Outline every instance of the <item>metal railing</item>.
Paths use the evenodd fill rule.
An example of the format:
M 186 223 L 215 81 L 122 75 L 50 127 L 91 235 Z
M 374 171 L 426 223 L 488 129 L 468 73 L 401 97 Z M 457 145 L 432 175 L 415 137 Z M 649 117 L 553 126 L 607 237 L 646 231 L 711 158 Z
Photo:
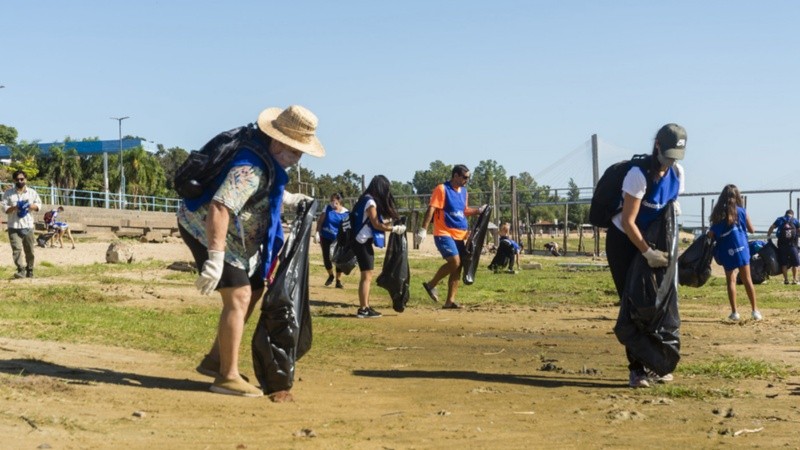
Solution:
M 182 199 L 175 198 L 129 194 L 121 195 L 117 192 L 108 193 L 96 191 L 71 189 L 63 189 L 51 186 L 41 186 L 31 185 L 30 187 L 38 193 L 44 203 L 53 205 L 74 206 L 145 211 L 176 212 Z M 12 187 L 12 183 L 0 183 L 0 188 L 4 191 Z

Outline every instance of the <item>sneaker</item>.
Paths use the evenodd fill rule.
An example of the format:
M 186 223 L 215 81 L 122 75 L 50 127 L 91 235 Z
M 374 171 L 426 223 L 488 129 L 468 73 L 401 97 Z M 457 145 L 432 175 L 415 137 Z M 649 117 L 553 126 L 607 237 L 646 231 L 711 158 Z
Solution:
M 631 370 L 629 376 L 629 386 L 633 388 L 645 388 L 650 386 L 647 375 L 644 371 L 638 370 Z
M 345 288 L 344 287 L 340 280 L 337 280 L 335 286 L 335 288 L 341 289 Z
M 334 275 L 329 275 L 329 276 L 325 282 L 324 284 L 325 286 L 329 286 L 333 283 L 334 279 Z
M 367 308 L 359 308 L 357 312 L 357 317 L 360 318 L 377 318 L 382 316 L 383 315 L 370 307 L 365 307 Z
M 14 272 L 13 278 L 18 279 L 25 278 L 26 276 L 26 271 L 22 270 L 18 270 L 15 274 Z
M 751 318 L 756 321 L 760 321 L 763 318 L 761 313 L 757 310 L 756 310 L 752 312 Z
M 25 274 L 26 278 L 32 278 L 34 277 L 33 273 L 33 269 L 27 269 Z
M 511 274 L 516 274 L 517 272 L 513 269 L 508 269 L 506 272 L 506 273 Z
M 210 388 L 210 391 L 221 394 L 248 397 L 259 397 L 263 396 L 263 392 L 258 388 L 246 382 L 240 378 L 232 380 L 227 380 L 217 377 L 214 381 Z
M 654 372 L 646 369 L 646 373 L 648 377 L 649 381 L 657 383 L 665 383 L 674 381 L 674 377 L 671 373 L 661 376 Z
M 431 300 L 438 303 L 439 301 L 438 292 L 436 288 L 434 287 L 430 287 L 427 282 L 422 282 L 423 288 L 424 288 Z
M 789 285 L 790 283 L 787 278 L 786 280 L 785 278 L 784 283 L 785 285 Z
M 737 313 L 739 312 L 733 312 L 728 316 L 728 320 L 735 321 L 739 321 L 740 319 L 740 315 Z

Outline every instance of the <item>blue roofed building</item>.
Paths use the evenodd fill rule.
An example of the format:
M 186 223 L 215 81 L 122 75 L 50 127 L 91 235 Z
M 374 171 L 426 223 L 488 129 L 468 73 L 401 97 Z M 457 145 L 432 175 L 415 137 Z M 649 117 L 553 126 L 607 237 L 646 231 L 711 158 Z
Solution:
M 73 141 L 69 142 L 39 143 L 40 153 L 45 156 L 49 154 L 49 149 L 54 146 L 64 145 L 64 150 L 76 149 L 79 156 L 100 155 L 104 153 L 114 153 L 120 151 L 120 140 L 101 140 L 97 141 Z M 121 143 L 121 147 L 123 151 L 132 149 L 140 146 L 150 153 L 155 153 L 157 150 L 157 146 L 151 142 L 140 139 L 122 139 Z M 9 159 L 11 155 L 10 148 L 6 145 L 0 145 L 0 159 Z

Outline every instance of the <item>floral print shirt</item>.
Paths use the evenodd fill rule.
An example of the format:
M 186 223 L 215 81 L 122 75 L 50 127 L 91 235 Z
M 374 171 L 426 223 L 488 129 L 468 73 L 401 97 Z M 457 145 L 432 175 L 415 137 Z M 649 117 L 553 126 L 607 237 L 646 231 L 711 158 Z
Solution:
M 230 217 L 226 240 L 225 262 L 233 266 L 245 270 L 251 277 L 259 265 L 260 249 L 269 224 L 269 199 L 266 195 L 260 200 L 244 207 L 248 200 L 255 194 L 259 187 L 268 185 L 265 171 L 255 166 L 246 165 L 232 167 L 212 198 L 226 206 L 230 212 Z M 203 205 L 195 211 L 190 211 L 183 202 L 177 213 L 179 224 L 206 247 L 208 247 L 208 241 L 206 237 L 206 218 L 208 211 L 208 204 Z

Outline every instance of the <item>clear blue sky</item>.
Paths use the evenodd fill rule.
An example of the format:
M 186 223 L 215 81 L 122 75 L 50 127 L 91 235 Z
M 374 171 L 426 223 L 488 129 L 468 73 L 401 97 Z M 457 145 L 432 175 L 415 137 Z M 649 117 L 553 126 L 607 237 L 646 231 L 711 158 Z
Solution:
M 582 145 L 594 134 L 624 152 L 620 155 L 600 154 L 604 165 L 632 152 L 649 152 L 655 132 L 663 123 L 676 122 L 686 127 L 689 137 L 685 162 L 688 192 L 717 191 L 731 181 L 745 190 L 797 187 L 797 143 L 800 67 L 800 3 L 793 1 L 410 1 L 151 1 L 0 1 L 3 19 L 0 42 L 4 55 L 0 79 L 0 123 L 17 128 L 20 140 L 58 141 L 65 137 L 117 139 L 117 123 L 108 117 L 128 116 L 122 131 L 165 145 L 196 149 L 217 132 L 254 120 L 264 107 L 303 104 L 320 118 L 319 135 L 329 154 L 325 159 L 304 158 L 302 164 L 318 174 L 337 174 L 349 169 L 368 177 L 380 173 L 404 182 L 435 160 L 474 166 L 481 160 L 495 159 L 511 174 L 536 173 Z M 749 200 L 756 225 L 763 228 L 789 204 L 786 196 L 758 203 L 776 203 L 762 212 Z

